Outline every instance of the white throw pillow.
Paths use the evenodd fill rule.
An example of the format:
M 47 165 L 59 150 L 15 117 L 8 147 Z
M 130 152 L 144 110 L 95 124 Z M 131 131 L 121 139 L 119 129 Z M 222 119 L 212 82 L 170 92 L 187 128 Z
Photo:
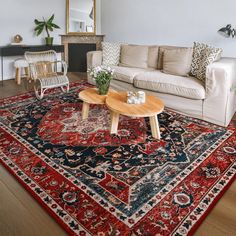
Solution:
M 115 65 L 115 66 L 119 64 L 120 56 L 120 44 L 118 43 L 102 42 L 102 44 L 103 60 L 102 64 L 108 66 L 110 66 Z

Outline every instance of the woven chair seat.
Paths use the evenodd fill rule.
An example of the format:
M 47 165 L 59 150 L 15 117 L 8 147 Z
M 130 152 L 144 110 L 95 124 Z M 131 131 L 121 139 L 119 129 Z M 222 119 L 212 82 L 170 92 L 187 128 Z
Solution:
M 41 86 L 46 87 L 59 87 L 65 85 L 69 83 L 68 77 L 63 75 L 57 75 L 52 77 L 52 76 L 41 78 L 40 77 L 41 85 Z

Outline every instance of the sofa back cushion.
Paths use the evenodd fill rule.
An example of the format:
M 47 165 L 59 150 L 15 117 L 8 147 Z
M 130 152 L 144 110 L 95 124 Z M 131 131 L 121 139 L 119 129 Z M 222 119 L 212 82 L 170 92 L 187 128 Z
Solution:
M 169 74 L 181 76 L 188 76 L 190 72 L 191 66 L 192 56 L 193 52 L 192 48 L 179 48 L 177 49 L 165 49 L 163 53 L 163 72 L 167 74 Z
M 129 67 L 144 68 L 144 69 L 148 68 L 148 46 L 136 45 L 122 45 L 121 47 L 120 66 Z
M 172 49 L 187 49 L 190 47 L 185 47 L 171 46 L 167 46 L 163 45 L 165 46 L 161 46 L 159 47 L 159 51 L 158 60 L 157 69 L 162 70 L 163 68 L 163 62 L 164 50 L 167 49 L 171 50 Z
M 120 43 L 114 43 L 106 42 L 102 42 L 102 51 L 103 55 L 102 57 L 103 59 L 102 64 L 108 66 L 114 65 L 115 66 L 119 64 L 120 56 Z
M 148 46 L 148 68 L 158 69 L 157 68 L 158 60 L 159 46 L 155 45 L 151 45 L 153 46 Z

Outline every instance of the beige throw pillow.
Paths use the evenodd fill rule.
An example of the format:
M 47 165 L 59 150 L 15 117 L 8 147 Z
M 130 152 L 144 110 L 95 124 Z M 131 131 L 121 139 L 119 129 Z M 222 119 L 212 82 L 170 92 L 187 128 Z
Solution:
M 163 56 L 164 50 L 169 49 L 169 50 L 172 49 L 188 49 L 188 47 L 184 47 L 172 46 L 161 46 L 159 47 L 158 60 L 157 69 L 162 70 L 163 68 Z
M 148 68 L 148 46 L 134 45 L 122 45 L 121 48 L 120 66 L 128 67 L 145 68 L 143 69 Z
M 192 58 L 193 51 L 192 48 L 182 48 L 177 49 L 165 49 L 163 53 L 163 72 L 167 74 L 169 74 L 181 76 L 188 76 L 190 71 Z

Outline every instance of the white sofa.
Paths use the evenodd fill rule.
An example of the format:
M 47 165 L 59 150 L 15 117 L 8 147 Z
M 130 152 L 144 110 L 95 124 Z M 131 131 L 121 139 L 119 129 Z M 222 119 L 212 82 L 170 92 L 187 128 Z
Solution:
M 236 58 L 223 58 L 207 67 L 206 80 L 204 83 L 194 77 L 177 76 L 171 74 L 163 73 L 160 67 L 161 60 L 163 60 L 160 55 L 161 49 L 167 46 L 149 46 L 149 49 L 147 57 L 147 68 L 138 68 L 137 65 L 120 64 L 116 66 L 112 66 L 115 70 L 115 77 L 111 83 L 111 87 L 117 90 L 128 91 L 135 91 L 142 90 L 150 94 L 158 97 L 162 99 L 167 107 L 189 116 L 197 118 L 222 126 L 226 127 L 229 123 L 236 110 L 236 93 L 233 89 L 236 85 Z M 87 64 L 88 68 L 94 67 L 102 64 L 102 51 L 93 51 L 87 53 Z M 88 74 L 88 82 L 94 84 L 93 80 Z M 121 60 L 124 52 L 121 51 Z M 136 58 L 137 62 L 140 58 Z

